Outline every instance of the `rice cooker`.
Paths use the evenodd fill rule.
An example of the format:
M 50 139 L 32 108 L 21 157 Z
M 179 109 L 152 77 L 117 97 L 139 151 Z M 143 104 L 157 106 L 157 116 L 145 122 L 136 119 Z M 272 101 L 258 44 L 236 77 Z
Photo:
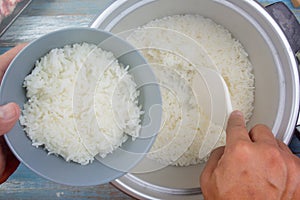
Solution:
M 299 106 L 299 83 L 298 64 L 295 55 L 300 49 L 300 24 L 288 8 L 281 2 L 265 7 L 253 0 L 131 0 L 117 0 L 95 19 L 90 27 L 101 29 L 115 33 L 123 32 L 143 25 L 155 19 L 178 14 L 198 14 L 211 19 L 228 29 L 244 46 L 254 67 L 255 83 L 255 98 L 253 115 L 248 124 L 248 128 L 258 123 L 263 123 L 271 127 L 274 134 L 277 138 L 288 144 L 293 134 L 297 122 Z M 129 173 L 122 177 L 112 182 L 114 186 L 127 194 L 139 199 L 202 199 L 201 190 L 199 186 L 199 176 L 205 164 L 185 167 L 179 167 L 169 166 L 156 171 L 142 174 Z

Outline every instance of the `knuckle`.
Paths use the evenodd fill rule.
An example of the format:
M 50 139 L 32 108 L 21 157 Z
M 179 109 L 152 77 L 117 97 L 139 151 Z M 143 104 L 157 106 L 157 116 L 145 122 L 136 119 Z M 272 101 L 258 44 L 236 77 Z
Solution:
M 258 124 L 254 126 L 253 129 L 259 129 L 257 130 L 265 129 L 263 130 L 268 129 L 269 131 L 269 127 L 263 124 Z
M 244 153 L 249 151 L 250 145 L 248 141 L 242 140 L 240 140 L 236 142 L 234 150 L 236 151 L 234 152 L 244 152 Z
M 258 124 L 254 126 L 250 131 L 250 135 L 255 136 L 253 135 L 258 134 L 271 131 L 266 125 L 260 124 Z
M 265 144 L 263 147 L 264 156 L 268 165 L 273 166 L 280 166 L 280 165 L 285 163 L 285 161 L 282 153 L 280 149 L 277 147 L 273 145 L 271 145 Z
M 272 145 L 264 144 L 263 149 L 264 147 L 264 151 L 269 158 L 279 158 L 281 157 L 281 153 L 279 149 L 280 148 L 275 147 L 277 146 Z
M 272 133 L 271 129 L 265 125 L 261 124 L 257 124 L 259 125 L 256 125 L 251 129 L 250 134 L 257 134 L 258 137 L 258 134 L 267 133 Z
M 248 161 L 249 157 L 249 156 L 251 153 L 251 145 L 248 141 L 240 140 L 236 142 L 235 145 L 232 146 L 228 148 L 228 152 L 230 156 L 234 159 L 236 159 L 242 162 L 244 162 Z
M 226 132 L 239 132 L 244 131 L 245 127 L 241 125 L 237 125 L 233 126 L 228 126 L 226 130 Z

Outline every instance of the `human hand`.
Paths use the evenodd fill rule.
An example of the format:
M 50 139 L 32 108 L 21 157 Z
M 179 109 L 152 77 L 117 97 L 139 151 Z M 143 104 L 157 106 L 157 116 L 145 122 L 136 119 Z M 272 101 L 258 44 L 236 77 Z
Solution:
M 3 135 L 8 132 L 12 128 L 19 118 L 20 114 L 20 110 L 18 105 L 14 103 L 8 103 L 8 104 L 0 106 L 0 184 L 6 181 L 11 174 L 18 168 L 19 162 L 10 150 L 5 141 Z M 12 60 L 17 54 L 26 44 L 21 44 L 8 51 L 0 56 L 0 82 L 2 82 L 2 79 L 8 66 Z
M 234 111 L 229 118 L 226 133 L 226 146 L 218 148 L 213 151 L 200 177 L 200 183 L 203 195 L 206 200 L 234 200 L 236 199 L 251 200 L 255 199 L 260 200 L 293 200 L 300 199 L 300 159 L 294 155 L 284 143 L 274 138 L 273 134 L 269 128 L 263 125 L 257 125 L 248 133 L 242 113 L 238 111 Z

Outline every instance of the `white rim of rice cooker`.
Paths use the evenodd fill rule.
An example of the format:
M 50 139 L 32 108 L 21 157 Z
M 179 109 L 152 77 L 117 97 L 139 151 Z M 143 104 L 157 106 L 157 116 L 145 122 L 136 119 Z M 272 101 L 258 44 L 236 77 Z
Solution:
M 291 47 L 284 33 L 277 23 L 260 3 L 252 0 L 214 0 L 212 1 L 224 4 L 242 14 L 249 17 L 247 13 L 251 13 L 253 17 L 248 19 L 258 30 L 262 25 L 257 22 L 258 18 L 266 23 L 264 26 L 276 33 L 279 38 L 281 38 L 280 45 L 287 50 L 286 54 L 289 58 L 290 70 L 295 74 L 291 78 L 293 94 L 292 95 L 293 99 L 291 105 L 292 108 L 288 116 L 289 122 L 286 127 L 286 131 L 282 139 L 283 142 L 287 144 L 290 142 L 292 136 L 297 122 L 299 111 L 299 104 L 300 100 L 299 93 L 299 78 L 298 65 L 294 53 L 291 49 Z M 201 191 L 197 188 L 183 189 L 177 189 L 160 187 L 146 182 L 129 173 L 124 176 L 112 182 L 113 185 L 125 193 L 133 197 L 140 199 L 187 199 L 202 199 Z M 113 3 L 97 17 L 94 20 L 90 25 L 91 28 L 99 28 L 110 32 L 118 23 L 122 19 L 133 11 L 145 5 L 160 0 L 118 0 Z M 273 131 L 278 131 L 280 128 L 284 113 L 284 104 L 280 103 L 278 110 L 279 113 L 274 124 Z M 271 48 L 275 48 L 271 41 L 266 41 Z M 242 5 L 247 4 L 247 11 Z M 277 51 L 273 49 L 275 53 Z

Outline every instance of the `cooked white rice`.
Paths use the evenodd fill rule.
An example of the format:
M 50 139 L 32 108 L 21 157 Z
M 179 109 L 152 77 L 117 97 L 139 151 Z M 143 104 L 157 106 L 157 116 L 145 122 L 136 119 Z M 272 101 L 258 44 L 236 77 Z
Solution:
M 120 65 L 112 53 L 105 51 L 93 44 L 82 43 L 80 44 L 68 45 L 59 49 L 53 49 L 46 55 L 37 61 L 34 69 L 31 74 L 27 76 L 24 82 L 24 86 L 27 91 L 28 102 L 24 106 L 20 120 L 33 145 L 37 147 L 42 146 L 51 154 L 56 154 L 61 156 L 67 161 L 73 161 L 84 165 L 93 161 L 96 154 L 104 157 L 118 147 L 127 140 L 129 134 L 133 139 L 138 136 L 141 127 L 140 122 L 141 109 L 138 105 L 137 98 L 139 94 L 132 76 L 128 73 L 128 69 Z
M 233 109 L 241 110 L 244 114 L 247 122 L 252 115 L 254 98 L 254 78 L 252 66 L 249 60 L 248 55 L 239 41 L 233 37 L 229 31 L 211 20 L 198 15 L 177 15 L 155 20 L 150 22 L 144 26 L 139 28 L 131 33 L 127 39 L 137 47 L 141 49 L 144 55 L 152 65 L 161 85 L 163 104 L 163 126 L 148 156 L 163 163 L 181 166 L 186 166 L 202 162 L 204 159 L 199 159 L 199 151 L 206 133 L 212 135 L 218 134 L 223 132 L 217 145 L 223 145 L 225 142 L 225 132 L 220 130 L 220 125 L 210 123 L 210 119 L 193 94 L 192 83 L 196 73 L 198 66 L 211 68 L 219 71 L 226 82 L 230 93 Z

